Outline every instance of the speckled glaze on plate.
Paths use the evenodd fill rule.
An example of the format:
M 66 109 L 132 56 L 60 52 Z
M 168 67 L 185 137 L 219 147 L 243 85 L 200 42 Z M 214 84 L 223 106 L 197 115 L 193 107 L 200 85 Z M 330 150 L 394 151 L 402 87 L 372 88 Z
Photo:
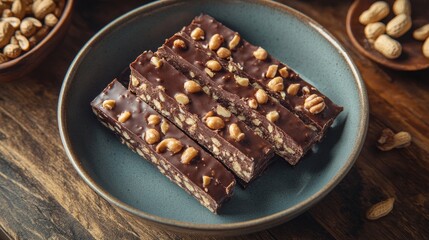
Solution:
M 220 234 L 224 235 L 241 234 L 258 231 L 287 221 L 301 213 L 320 200 L 338 184 L 352 166 L 360 151 L 366 134 L 368 121 L 368 107 L 366 91 L 357 69 L 341 45 L 317 23 L 304 15 L 286 6 L 270 1 L 228 1 L 224 0 L 210 1 L 183 1 L 176 0 L 157 2 L 144 6 L 126 14 L 104 28 L 85 45 L 72 64 L 65 78 L 60 96 L 58 112 L 60 134 L 68 156 L 81 177 L 99 194 L 113 204 L 139 216 L 147 222 L 170 229 L 189 233 Z M 250 42 L 261 45 L 281 60 L 287 63 L 306 79 L 311 82 L 335 102 L 346 108 L 338 118 L 322 143 L 316 146 L 313 153 L 308 154 L 297 166 L 292 168 L 283 161 L 276 161 L 268 171 L 245 191 L 237 187 L 235 194 L 218 215 L 214 215 L 160 173 L 148 163 L 122 145 L 114 135 L 97 121 L 88 104 L 114 77 L 143 51 L 148 49 L 155 50 L 168 37 L 179 30 L 201 12 L 208 13 L 237 31 Z

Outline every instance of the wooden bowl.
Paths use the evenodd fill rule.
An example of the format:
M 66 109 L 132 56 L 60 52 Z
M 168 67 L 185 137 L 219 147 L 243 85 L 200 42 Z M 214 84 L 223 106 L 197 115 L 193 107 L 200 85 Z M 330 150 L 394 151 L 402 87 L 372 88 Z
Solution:
M 404 35 L 397 39 L 402 45 L 402 55 L 396 59 L 388 59 L 374 49 L 364 35 L 364 30 L 365 26 L 361 24 L 358 20 L 361 13 L 369 8 L 370 5 L 376 1 L 373 0 L 356 0 L 349 9 L 347 16 L 346 23 L 347 33 L 353 45 L 365 56 L 380 64 L 393 69 L 405 71 L 414 71 L 429 68 L 429 58 L 427 58 L 423 55 L 422 50 L 423 41 L 417 41 L 412 36 L 413 31 L 425 24 L 429 23 L 429 0 L 415 0 L 411 1 L 412 7 L 412 28 Z M 386 24 L 395 16 L 392 10 L 394 0 L 384 0 L 390 5 L 390 13 L 382 22 Z
M 9 81 L 16 80 L 25 75 L 42 63 L 44 58 L 58 45 L 65 35 L 70 25 L 71 21 L 71 17 L 74 1 L 75 0 L 67 0 L 61 17 L 58 22 L 45 38 L 29 51 L 17 58 L 4 63 L 0 64 L 0 82 L 4 82 Z

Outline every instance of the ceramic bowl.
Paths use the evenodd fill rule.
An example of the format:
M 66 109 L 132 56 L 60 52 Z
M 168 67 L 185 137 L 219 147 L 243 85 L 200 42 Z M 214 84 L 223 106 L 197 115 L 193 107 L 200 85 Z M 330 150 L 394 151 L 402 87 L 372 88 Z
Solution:
M 360 74 L 343 47 L 318 23 L 299 12 L 281 4 L 269 1 L 229 1 L 225 0 L 209 1 L 185 1 L 173 0 L 156 2 L 139 8 L 126 14 L 105 27 L 84 46 L 70 67 L 62 87 L 58 111 L 60 133 L 67 154 L 75 168 L 88 185 L 109 202 L 138 216 L 149 223 L 188 233 L 220 234 L 225 235 L 249 233 L 274 226 L 289 220 L 306 210 L 320 200 L 335 187 L 351 168 L 361 149 L 367 129 L 368 107 L 366 92 Z M 117 138 L 97 121 L 90 108 L 90 101 L 100 93 L 107 84 L 144 50 L 156 50 L 165 39 L 189 23 L 194 17 L 202 12 L 210 14 L 228 26 L 240 32 L 242 36 L 251 42 L 262 46 L 295 69 L 307 80 L 311 82 L 334 101 L 345 108 L 329 131 L 324 140 L 295 167 L 291 167 L 283 161 L 277 161 L 257 180 L 245 190 L 236 187 L 235 194 L 218 215 L 213 214 L 156 170 L 150 163 L 145 161 L 121 144 Z
M 5 63 L 0 64 L 0 82 L 3 82 L 16 80 L 30 72 L 43 62 L 43 59 L 51 53 L 60 42 L 66 34 L 71 22 L 72 8 L 73 10 L 74 0 L 66 0 L 63 12 L 58 22 L 45 38 L 29 51 L 23 54 L 17 58 L 9 61 Z

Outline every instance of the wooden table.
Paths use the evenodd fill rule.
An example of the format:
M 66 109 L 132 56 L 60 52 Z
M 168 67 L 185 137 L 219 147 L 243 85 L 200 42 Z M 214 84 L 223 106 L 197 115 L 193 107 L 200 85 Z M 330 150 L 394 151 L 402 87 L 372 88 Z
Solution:
M 26 77 L 0 86 L 0 231 L 0 238 L 25 239 L 138 239 L 201 239 L 200 237 L 180 235 L 146 225 L 138 218 L 112 206 L 89 188 L 73 169 L 64 152 L 58 133 L 56 109 L 59 91 L 67 68 L 77 52 L 88 39 L 103 26 L 120 15 L 142 4 L 140 1 L 82 1 L 77 2 L 71 28 L 63 43 L 32 73 Z M 379 66 L 359 54 L 347 38 L 344 24 L 347 10 L 351 1 L 302 1 L 286 0 L 284 2 L 312 17 L 333 33 L 346 48 L 359 68 L 366 83 L 371 107 L 369 129 L 365 145 L 357 162 L 342 182 L 325 198 L 307 212 L 289 222 L 265 231 L 232 239 L 354 239 L 424 239 L 429 237 L 429 71 L 407 73 L 389 70 Z M 414 141 L 410 147 L 386 152 L 380 151 L 374 146 L 379 134 L 384 127 L 411 132 Z M 395 208 L 390 215 L 376 221 L 365 220 L 365 212 L 372 204 L 392 196 L 396 198 Z

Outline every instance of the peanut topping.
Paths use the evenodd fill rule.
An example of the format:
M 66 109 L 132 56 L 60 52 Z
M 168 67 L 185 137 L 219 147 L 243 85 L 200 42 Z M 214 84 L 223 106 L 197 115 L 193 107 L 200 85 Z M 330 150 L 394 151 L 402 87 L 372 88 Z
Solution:
M 288 86 L 287 91 L 288 94 L 292 96 L 295 96 L 298 92 L 300 88 L 300 84 L 296 83 L 297 84 L 292 84 Z
M 207 117 L 206 124 L 210 129 L 214 130 L 218 130 L 224 128 L 225 124 L 221 117 L 214 116 L 209 116 L 211 117 Z
M 185 42 L 184 41 L 180 39 L 176 39 L 173 43 L 173 47 L 175 48 L 182 49 L 186 49 L 186 47 L 187 47 Z
M 283 90 L 284 88 L 283 82 L 283 78 L 281 77 L 276 77 L 269 81 L 267 85 L 269 89 L 275 92 L 279 92 Z
M 105 100 L 104 102 L 103 100 L 102 107 L 108 110 L 112 110 L 114 108 L 116 104 L 115 100 Z
M 136 87 L 140 84 L 138 79 L 136 77 L 132 76 L 131 78 L 131 82 L 132 86 Z
M 154 56 L 153 56 L 150 61 L 150 63 L 156 67 L 157 68 L 159 68 L 163 65 L 162 60 L 161 61 L 158 57 Z
M 260 89 L 259 88 L 255 94 L 255 97 L 257 101 L 259 104 L 263 104 L 267 103 L 268 99 L 268 95 L 267 94 L 264 90 Z
M 236 123 L 234 123 L 230 125 L 228 130 L 229 130 L 230 137 L 236 141 L 237 142 L 239 142 L 243 140 L 245 136 L 245 134 L 241 132 L 241 131 L 239 127 Z
M 203 117 L 202 120 L 204 122 L 206 122 L 207 118 L 213 116 L 214 116 L 214 112 L 212 111 L 207 112 Z
M 218 49 L 217 52 L 218 57 L 222 58 L 223 59 L 229 58 L 231 55 L 231 51 L 229 49 L 222 47 Z
M 191 33 L 192 40 L 193 39 L 198 41 L 199 40 L 204 40 L 205 36 L 204 38 L 205 33 L 204 30 L 203 30 L 199 27 L 195 28 Z
M 222 68 L 222 67 L 218 61 L 214 60 L 209 60 L 208 62 L 207 60 L 206 66 L 211 70 L 217 72 L 221 70 Z
M 231 112 L 226 109 L 222 106 L 221 105 L 217 105 L 216 109 L 216 113 L 219 115 L 224 117 L 227 118 L 231 117 Z
M 207 176 L 203 176 L 202 178 L 203 182 L 203 187 L 208 187 L 210 185 L 211 181 L 211 177 Z
M 147 118 L 147 121 L 150 126 L 151 125 L 158 125 L 160 123 L 161 119 L 158 115 L 153 114 L 151 115 Z
M 147 143 L 151 145 L 156 143 L 159 142 L 160 138 L 160 133 L 155 129 L 149 129 L 145 132 L 145 136 L 144 138 Z
M 278 69 L 278 65 L 270 65 L 267 71 L 265 76 L 268 78 L 274 78 L 276 75 Z
M 249 79 L 244 77 L 241 77 L 237 75 L 234 75 L 234 77 L 236 81 L 237 84 L 241 86 L 246 87 L 249 85 Z
M 174 154 L 180 152 L 183 147 L 182 143 L 178 140 L 174 138 L 167 138 L 163 140 L 156 146 L 156 152 L 161 153 L 168 149 L 168 150 Z
M 181 158 L 181 163 L 186 164 L 190 164 L 190 163 L 194 157 L 195 158 L 198 154 L 198 150 L 197 150 L 193 147 L 189 147 L 182 153 Z
M 304 108 L 308 110 L 309 112 L 313 114 L 317 114 L 324 110 L 325 106 L 324 99 L 316 94 L 313 94 L 311 95 L 305 99 L 304 106 Z
M 229 48 L 232 50 L 235 49 L 236 45 L 237 47 L 241 39 L 239 34 L 237 33 L 236 33 L 233 38 L 230 42 L 229 44 Z
M 279 72 L 280 76 L 284 78 L 286 78 L 290 75 L 289 74 L 287 67 L 284 67 L 280 69 Z
M 250 108 L 255 109 L 257 109 L 258 105 L 258 103 L 256 99 L 251 98 L 251 99 L 248 100 L 248 104 Z
M 224 40 L 223 36 L 219 34 L 214 34 L 216 35 L 213 35 L 209 42 L 209 48 L 210 50 L 214 50 L 214 51 L 218 49 L 220 47 Z
M 180 103 L 184 105 L 188 104 L 190 101 L 187 95 L 186 95 L 182 93 L 178 93 L 174 95 L 175 100 Z
M 268 55 L 267 51 L 264 49 L 260 47 L 255 51 L 253 53 L 254 57 L 259 60 L 263 61 L 264 59 L 265 61 Z
M 273 111 L 269 112 L 266 116 L 266 117 L 269 121 L 274 123 L 275 122 L 279 119 L 279 113 L 276 111 Z
M 195 93 L 200 92 L 202 88 L 201 87 L 198 83 L 192 80 L 189 80 L 184 83 L 184 89 L 185 89 L 187 93 Z
M 129 111 L 125 111 L 121 113 L 118 118 L 118 121 L 122 123 L 126 122 L 131 116 L 131 113 Z
M 169 128 L 169 124 L 164 120 L 163 120 L 160 127 L 161 131 L 164 135 L 167 133 Z

